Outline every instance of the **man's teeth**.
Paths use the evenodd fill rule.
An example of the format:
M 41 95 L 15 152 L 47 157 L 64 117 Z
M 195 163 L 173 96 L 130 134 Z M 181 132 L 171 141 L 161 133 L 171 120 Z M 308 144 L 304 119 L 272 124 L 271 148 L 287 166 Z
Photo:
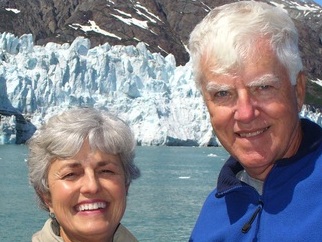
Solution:
M 255 136 L 260 134 L 267 130 L 267 128 L 265 129 L 254 132 L 244 133 L 240 133 L 240 137 L 245 138 L 247 138 Z
M 102 202 L 96 202 L 98 203 L 94 203 L 82 204 L 77 207 L 78 212 L 79 211 L 86 211 L 99 209 L 104 208 L 106 207 L 106 203 Z

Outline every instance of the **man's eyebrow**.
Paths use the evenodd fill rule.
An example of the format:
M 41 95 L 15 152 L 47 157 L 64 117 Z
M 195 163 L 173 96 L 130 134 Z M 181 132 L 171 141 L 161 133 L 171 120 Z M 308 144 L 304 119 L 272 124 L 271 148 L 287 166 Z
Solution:
M 272 74 L 265 74 L 265 75 L 255 78 L 249 82 L 248 82 L 247 86 L 250 87 L 254 87 L 263 85 L 267 85 L 271 83 L 276 83 L 280 82 L 279 78 L 276 76 Z M 233 87 L 232 85 L 224 84 L 219 84 L 213 81 L 209 81 L 206 86 L 206 90 L 210 92 L 217 91 L 226 91 L 234 88 Z
M 226 91 L 233 88 L 231 87 L 233 86 L 226 84 L 220 84 L 213 82 L 208 82 L 206 86 L 206 90 L 211 92 L 212 91 Z
M 251 81 L 246 85 L 249 87 L 259 86 L 266 85 L 272 83 L 276 83 L 280 82 L 279 78 L 274 75 L 270 74 L 265 74 L 267 75 L 264 75 Z

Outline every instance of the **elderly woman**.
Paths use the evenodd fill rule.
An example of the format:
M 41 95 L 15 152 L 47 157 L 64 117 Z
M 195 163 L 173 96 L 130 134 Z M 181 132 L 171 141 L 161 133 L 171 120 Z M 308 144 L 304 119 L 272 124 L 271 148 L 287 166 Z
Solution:
M 29 178 L 39 198 L 40 206 L 49 212 L 50 217 L 46 222 L 42 230 L 33 235 L 32 241 L 65 241 L 92 241 L 116 242 L 123 241 L 130 242 L 138 240 L 120 223 L 126 208 L 126 199 L 131 181 L 139 177 L 141 173 L 134 163 L 135 139 L 129 127 L 121 120 L 107 113 L 90 108 L 75 108 L 52 117 L 36 133 L 28 142 L 30 153 L 28 158 Z

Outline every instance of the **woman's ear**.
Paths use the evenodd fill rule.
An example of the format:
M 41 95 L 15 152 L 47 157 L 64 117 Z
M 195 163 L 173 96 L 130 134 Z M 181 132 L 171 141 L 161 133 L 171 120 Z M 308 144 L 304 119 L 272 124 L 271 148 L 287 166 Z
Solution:
M 126 185 L 125 189 L 126 187 L 126 197 L 128 195 L 128 191 L 129 191 L 130 184 Z
M 53 212 L 51 198 L 50 193 L 46 194 L 42 194 L 41 196 L 44 202 L 48 208 L 50 212 Z

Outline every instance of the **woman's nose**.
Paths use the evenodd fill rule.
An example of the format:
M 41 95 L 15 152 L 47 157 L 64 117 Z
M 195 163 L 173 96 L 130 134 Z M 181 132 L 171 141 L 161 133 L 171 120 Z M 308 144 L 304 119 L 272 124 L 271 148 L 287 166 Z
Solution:
M 97 177 L 96 177 L 94 172 L 87 172 L 89 173 L 85 173 L 83 178 L 82 181 L 81 188 L 81 192 L 85 194 L 85 193 L 89 193 L 94 194 L 98 192 L 100 188 L 100 183 Z

